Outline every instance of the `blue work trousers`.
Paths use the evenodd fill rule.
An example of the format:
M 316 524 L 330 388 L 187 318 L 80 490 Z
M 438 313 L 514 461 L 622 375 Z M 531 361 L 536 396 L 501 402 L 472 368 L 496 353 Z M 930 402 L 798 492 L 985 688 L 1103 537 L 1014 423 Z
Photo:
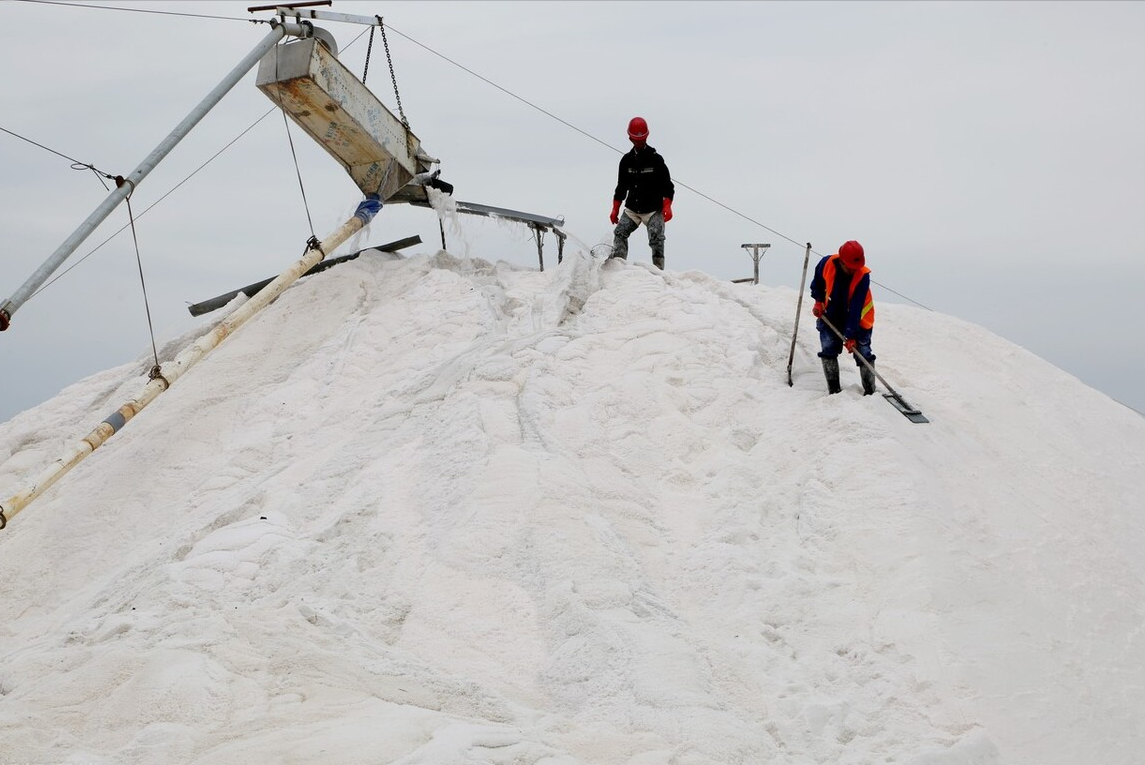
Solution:
M 820 336 L 822 350 L 817 355 L 822 358 L 837 358 L 844 350 L 843 341 L 819 318 L 816 323 Z M 873 364 L 876 357 L 871 348 L 871 342 L 873 330 L 860 328 L 855 335 L 856 345 L 856 352 L 860 354 L 869 362 Z M 862 367 L 862 363 L 856 357 L 855 362 L 857 366 Z

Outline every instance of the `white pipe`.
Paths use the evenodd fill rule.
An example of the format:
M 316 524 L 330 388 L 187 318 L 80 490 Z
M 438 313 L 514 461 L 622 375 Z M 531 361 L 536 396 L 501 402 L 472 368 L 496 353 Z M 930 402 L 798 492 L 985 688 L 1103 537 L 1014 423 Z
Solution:
M 276 278 L 209 332 L 183 351 L 146 384 L 139 396 L 123 405 L 24 488 L 0 504 L 0 529 L 28 504 L 48 489 L 72 468 L 104 443 L 147 405 L 168 388 L 195 364 L 321 260 L 369 222 L 381 206 L 378 201 L 375 207 L 368 207 L 366 202 L 359 206 L 358 212 L 324 240 L 311 249 L 295 264 Z

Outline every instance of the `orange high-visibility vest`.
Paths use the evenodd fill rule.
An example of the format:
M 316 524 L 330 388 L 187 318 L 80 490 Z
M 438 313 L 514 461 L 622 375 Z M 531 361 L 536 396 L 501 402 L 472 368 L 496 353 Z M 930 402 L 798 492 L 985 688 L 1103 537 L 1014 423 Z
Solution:
M 836 262 L 839 256 L 835 254 L 828 259 L 823 268 L 822 273 L 825 283 L 825 300 L 829 301 L 833 291 L 833 285 L 836 272 Z M 860 327 L 864 329 L 873 329 L 875 314 L 872 294 L 868 286 L 867 293 L 860 317 Z M 848 290 L 848 301 L 852 300 L 858 285 L 863 275 L 870 273 L 870 269 L 864 266 L 853 274 Z

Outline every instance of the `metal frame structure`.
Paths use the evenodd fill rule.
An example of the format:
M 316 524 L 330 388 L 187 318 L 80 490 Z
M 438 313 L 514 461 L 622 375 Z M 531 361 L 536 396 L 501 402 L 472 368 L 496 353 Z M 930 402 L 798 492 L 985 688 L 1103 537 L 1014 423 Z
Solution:
M 758 285 L 759 281 L 759 264 L 761 259 L 765 253 L 766 249 L 770 248 L 770 243 L 745 243 L 740 246 L 744 249 L 751 249 L 754 267 L 753 277 L 749 279 L 748 278 L 732 280 L 735 283 L 745 283 L 750 282 Z
M 532 229 L 537 246 L 539 265 L 539 270 L 544 271 L 543 244 L 543 233 L 550 232 L 556 237 L 558 246 L 558 264 L 563 261 L 563 248 L 567 235 L 560 228 L 565 224 L 562 217 L 554 218 L 502 208 L 462 201 L 456 201 L 457 212 L 461 213 L 502 219 L 524 223 Z M 425 207 L 433 207 L 428 201 L 410 200 L 409 205 Z M 447 248 L 442 229 L 442 249 Z

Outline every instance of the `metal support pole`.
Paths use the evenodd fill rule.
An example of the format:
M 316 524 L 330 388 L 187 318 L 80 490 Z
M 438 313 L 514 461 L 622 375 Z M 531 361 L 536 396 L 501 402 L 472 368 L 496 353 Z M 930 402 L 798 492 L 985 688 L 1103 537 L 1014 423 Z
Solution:
M 271 21 L 273 29 L 126 178 L 117 178 L 117 187 L 57 249 L 40 267 L 0 308 L 0 332 L 7 329 L 13 315 L 65 261 L 74 251 L 142 181 L 198 123 L 259 61 L 271 49 L 286 35 L 306 37 L 314 33 L 311 24 L 285 24 Z
M 797 301 L 797 310 L 795 320 L 787 370 L 788 374 L 789 387 L 793 386 L 792 371 L 793 361 L 796 345 L 796 339 L 806 277 L 811 249 L 811 243 L 807 242 L 805 252 L 805 257 Z
M 745 249 L 751 249 L 754 266 L 753 284 L 759 284 L 759 266 L 760 260 L 763 255 L 765 250 L 771 246 L 769 243 L 745 243 L 740 246 Z
M 542 273 L 544 270 L 543 255 L 543 237 L 544 229 L 539 225 L 534 223 L 529 225 L 533 229 L 534 237 L 536 242 L 539 262 L 539 269 Z

